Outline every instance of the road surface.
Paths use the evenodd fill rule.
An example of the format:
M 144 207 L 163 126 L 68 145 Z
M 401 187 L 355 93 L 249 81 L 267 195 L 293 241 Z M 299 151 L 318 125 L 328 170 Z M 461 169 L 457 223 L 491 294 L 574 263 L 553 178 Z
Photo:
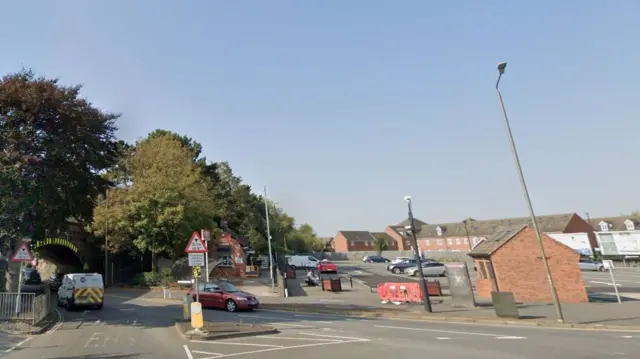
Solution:
M 251 313 L 230 313 L 205 309 L 205 319 L 213 321 L 233 321 L 254 322 L 276 326 L 282 332 L 276 335 L 211 342 L 187 341 L 178 338 L 172 324 L 174 319 L 181 315 L 181 306 L 150 300 L 125 300 L 108 295 L 103 311 L 81 311 L 68 313 L 63 309 L 64 320 L 49 333 L 32 337 L 20 346 L 3 355 L 9 359 L 55 358 L 78 359 L 83 358 L 106 359 L 143 358 L 212 359 L 228 357 L 278 359 L 289 357 L 312 359 L 340 358 L 369 359 L 373 357 L 397 357 L 434 355 L 444 358 L 510 359 L 517 358 L 538 359 L 543 357 L 570 359 L 602 358 L 614 356 L 618 358 L 636 358 L 640 348 L 640 332 L 602 332 L 509 327 L 467 324 L 452 324 L 435 322 L 371 320 L 334 316 L 301 314 L 273 311 L 258 311 Z

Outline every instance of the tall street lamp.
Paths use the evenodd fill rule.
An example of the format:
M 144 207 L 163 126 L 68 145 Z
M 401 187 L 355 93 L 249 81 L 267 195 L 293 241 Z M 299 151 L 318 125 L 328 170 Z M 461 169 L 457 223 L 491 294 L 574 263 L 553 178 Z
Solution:
M 419 250 L 417 241 L 415 224 L 412 209 L 411 196 L 405 196 L 404 199 L 407 204 L 408 208 L 408 215 L 410 231 L 411 231 L 414 253 L 416 260 L 418 271 L 420 277 L 421 289 L 422 290 L 424 307 L 427 312 L 432 312 L 432 309 L 428 292 L 426 280 L 422 271 L 422 262 Z
M 556 313 L 558 322 L 563 322 L 564 320 L 562 311 L 546 255 L 541 234 L 532 204 L 524 176 L 510 125 L 502 97 L 499 88 L 500 81 L 505 71 L 507 65 L 506 61 L 498 64 L 497 68 L 499 73 L 496 84 L 496 92 L 500 104 L 503 117 L 510 144 L 511 150 L 515 161 L 518 174 L 527 204 L 539 247 L 547 277 L 548 283 Z

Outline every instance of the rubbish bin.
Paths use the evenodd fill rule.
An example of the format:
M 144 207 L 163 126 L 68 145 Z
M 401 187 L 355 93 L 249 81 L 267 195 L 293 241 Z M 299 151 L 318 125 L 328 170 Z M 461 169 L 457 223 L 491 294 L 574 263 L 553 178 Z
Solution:
M 323 288 L 324 290 L 334 292 L 338 292 L 342 291 L 341 284 L 341 280 L 338 278 L 330 278 L 328 279 L 324 279 L 322 280 Z

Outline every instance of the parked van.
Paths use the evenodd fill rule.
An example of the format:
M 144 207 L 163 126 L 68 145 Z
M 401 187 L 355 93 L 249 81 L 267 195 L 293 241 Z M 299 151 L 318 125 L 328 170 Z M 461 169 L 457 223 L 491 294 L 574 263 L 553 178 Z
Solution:
M 102 309 L 104 300 L 104 285 L 102 275 L 97 273 L 72 273 L 64 275 L 61 285 L 58 290 L 58 297 L 57 302 L 58 306 L 65 306 L 67 310 L 71 310 L 77 307 L 94 307 L 99 310 Z
M 300 268 L 311 267 L 315 268 L 319 262 L 319 260 L 313 256 L 301 255 L 292 255 L 290 256 L 286 256 L 289 265 L 294 268 Z

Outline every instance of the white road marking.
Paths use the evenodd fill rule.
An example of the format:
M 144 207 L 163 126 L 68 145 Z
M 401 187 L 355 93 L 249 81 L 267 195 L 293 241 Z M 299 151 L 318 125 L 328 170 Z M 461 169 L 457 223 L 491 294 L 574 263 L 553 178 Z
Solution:
M 331 324 L 334 322 L 326 321 L 313 321 L 317 323 L 327 324 Z
M 288 337 L 275 336 L 263 337 L 257 336 L 253 338 L 253 340 L 258 339 L 266 339 L 273 340 L 271 339 L 282 340 L 294 340 L 315 341 L 321 341 L 334 342 L 338 342 L 342 340 L 334 339 L 330 339 L 310 338 Z
M 58 319 L 57 323 L 53 326 L 51 330 L 50 330 L 44 335 L 50 335 L 58 329 L 64 323 L 64 319 L 63 316 L 60 311 L 56 308 L 54 308 L 54 310 L 58 317 Z
M 495 337 L 495 339 L 526 339 L 526 337 L 510 336 L 498 336 L 500 337 Z
M 190 351 L 187 345 L 183 345 L 183 347 L 186 353 L 188 359 L 194 359 L 193 356 Z
M 360 338 L 341 336 L 336 336 L 320 334 L 301 332 L 298 334 L 304 335 L 326 338 L 338 339 L 344 341 L 344 340 L 348 341 L 357 340 L 365 341 L 369 341 L 370 340 L 364 338 Z
M 356 343 L 360 343 L 370 341 L 367 339 L 362 340 L 345 341 L 337 342 L 327 342 L 307 344 L 292 346 L 276 348 L 270 348 L 257 350 L 238 353 L 227 354 L 216 357 L 217 358 L 222 358 L 233 357 L 242 355 L 246 355 L 276 351 L 282 350 L 297 349 L 321 346 L 343 344 Z M 191 356 L 189 359 L 193 359 Z
M 246 315 L 240 314 L 237 316 L 241 317 L 254 318 L 265 319 L 283 321 L 298 321 L 300 320 L 283 318 L 269 316 L 251 315 Z
M 610 286 L 613 286 L 613 283 L 597 281 L 590 281 L 590 283 L 598 284 L 602 284 Z M 616 286 L 621 287 L 622 287 L 622 284 L 620 284 L 616 283 Z
M 631 339 L 634 337 L 632 336 L 623 336 L 620 338 L 627 339 Z
M 220 356 L 224 354 L 218 353 L 214 353 L 202 351 L 198 351 L 194 350 L 190 352 L 192 353 L 203 354 L 215 356 Z
M 0 354 L 0 357 L 11 352 L 19 347 L 23 345 L 29 341 L 33 338 L 33 336 L 29 336 L 14 346 L 6 350 Z
M 93 341 L 96 341 L 100 339 L 99 336 L 103 334 L 104 333 L 98 332 L 94 332 L 91 337 L 87 340 L 84 346 L 85 348 L 89 348 L 90 344 L 92 348 L 93 347 L 99 347 L 99 345 L 97 344 L 92 344 Z
M 500 335 L 484 333 L 470 332 L 455 331 L 445 330 L 431 329 L 417 328 L 407 327 L 387 326 L 383 326 L 377 325 L 374 327 L 381 328 L 389 329 L 406 330 L 419 331 L 444 333 L 453 334 L 471 335 L 480 336 L 484 336 L 496 338 L 505 336 Z
M 452 338 L 446 337 L 436 337 L 436 339 L 441 340 L 449 340 Z
M 263 344 L 245 343 L 232 342 L 212 341 L 205 341 L 191 340 L 191 342 L 218 345 L 226 345 L 247 346 L 266 347 L 277 348 L 281 348 L 284 346 L 280 345 Z

